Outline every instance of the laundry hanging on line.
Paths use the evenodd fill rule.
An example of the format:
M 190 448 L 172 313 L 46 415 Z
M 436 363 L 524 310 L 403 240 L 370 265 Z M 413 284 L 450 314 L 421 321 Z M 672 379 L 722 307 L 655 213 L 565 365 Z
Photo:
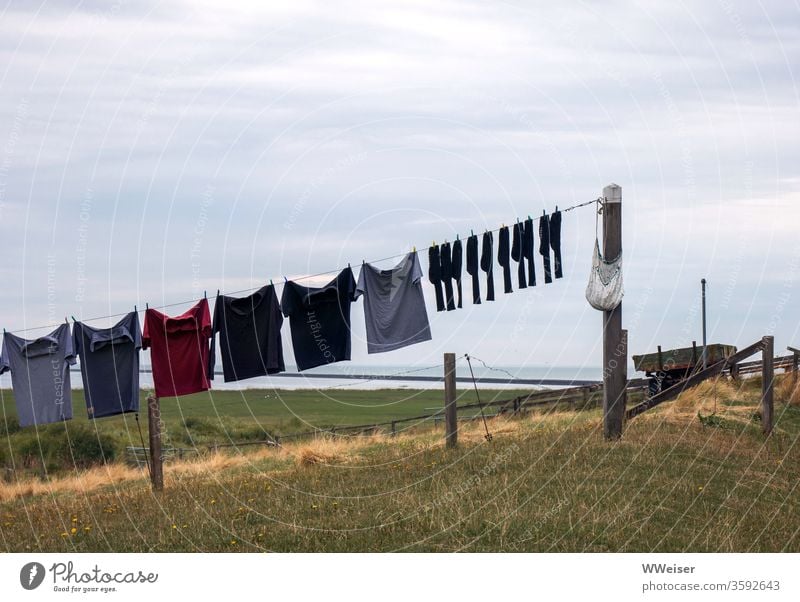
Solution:
M 351 267 L 347 267 L 323 287 L 306 287 L 289 280 L 284 287 L 281 302 L 281 307 L 284 315 L 289 318 L 294 355 L 298 370 L 301 371 L 323 365 L 351 359 L 351 332 L 350 309 L 355 298 L 356 284 Z
M 394 268 L 383 270 L 366 263 L 362 265 L 357 285 L 355 298 L 364 296 L 364 310 L 367 339 L 367 349 L 370 354 L 391 351 L 432 339 L 421 283 L 422 273 L 416 251 L 406 255 Z
M 72 332 L 72 337 L 75 354 L 79 357 L 88 417 L 94 419 L 139 411 L 139 357 L 142 344 L 142 336 L 137 312 L 131 312 L 109 328 L 94 328 L 80 321 L 74 321 Z
M 549 219 L 549 239 L 550 247 L 553 252 L 553 260 L 554 274 L 555 278 L 562 278 L 563 274 L 561 256 L 561 213 L 556 207 L 556 211 L 552 213 Z
M 528 269 L 527 276 L 527 282 L 528 286 L 536 286 L 536 274 L 534 258 L 535 258 L 535 246 L 534 221 L 529 215 L 523 224 L 522 252 L 527 264 Z
M 523 249 L 524 243 L 524 226 L 518 219 L 513 228 L 511 255 L 512 259 L 518 263 L 518 289 L 523 289 L 527 288 L 525 261 L 526 255 Z
M 142 341 L 142 349 L 151 349 L 151 364 L 156 397 L 175 397 L 205 391 L 210 388 L 210 381 L 207 374 L 212 327 L 207 299 L 203 298 L 183 314 L 173 317 L 168 316 L 155 309 L 148 308 L 145 313 Z
M 486 301 L 495 301 L 493 273 L 494 256 L 493 255 L 493 235 L 491 231 L 486 231 L 483 236 L 480 262 L 481 270 L 486 273 L 487 288 Z
M 138 349 L 150 349 L 156 393 L 159 397 L 185 395 L 210 389 L 216 356 L 213 336 L 219 333 L 225 381 L 239 380 L 285 371 L 280 332 L 284 314 L 292 327 L 292 342 L 299 371 L 351 357 L 349 309 L 352 302 L 364 295 L 368 353 L 389 351 L 432 339 L 421 284 L 422 273 L 415 249 L 390 270 L 381 270 L 364 262 L 357 284 L 349 267 L 323 287 L 306 287 L 287 281 L 280 304 L 271 284 L 242 299 L 219 294 L 212 322 L 205 297 L 180 316 L 171 317 L 148 307 L 143 332 L 139 332 L 138 314 L 132 311 L 111 328 L 95 329 L 77 320 L 71 337 L 68 323 L 39 339 L 27 340 L 5 332 L 0 360 L 0 372 L 11 371 L 22 424 L 42 424 L 72 418 L 68 368 L 79 354 L 90 418 L 138 411 Z M 493 231 L 485 231 L 479 248 L 478 235 L 469 235 L 465 262 L 460 239 L 429 248 L 429 278 L 436 291 L 437 311 L 463 307 L 461 274 L 464 266 L 472 278 L 473 304 L 481 304 L 479 272 L 486 273 L 486 301 L 494 300 L 493 265 Z M 510 259 L 517 262 L 518 289 L 536 285 L 533 219 L 515 224 L 511 242 L 507 225 L 499 229 L 498 263 L 503 269 L 504 291 L 512 292 Z M 597 308 L 615 306 L 621 296 L 621 257 L 610 263 L 601 258 L 598 245 L 586 297 Z M 561 212 L 557 209 L 552 215 L 539 217 L 538 224 L 546 284 L 564 276 L 561 255 Z M 39 382 L 13 375 L 36 373 L 45 356 L 60 357 L 65 377 L 53 376 L 66 393 L 54 404 L 50 389 L 40 391 Z M 311 310 L 321 319 L 318 325 L 307 318 Z M 113 380 L 103 375 L 111 374 L 109 366 L 114 367 Z M 550 251 L 554 254 L 551 270 Z
M 466 271 L 471 276 L 473 304 L 481 304 L 479 272 L 480 274 L 480 262 L 478 248 L 478 236 L 472 233 L 467 240 L 466 249 Z
M 455 282 L 457 297 L 456 308 L 462 308 L 462 285 L 461 281 L 463 264 L 463 255 L 462 242 L 457 236 L 452 247 L 452 277 Z
M 279 373 L 285 371 L 281 333 L 283 318 L 274 285 L 270 284 L 262 287 L 251 295 L 239 298 L 217 294 L 211 332 L 208 365 L 208 378 L 213 380 L 216 357 L 214 338 L 219 333 L 219 345 L 222 358 L 224 382 L 230 382 Z
M 446 309 L 444 298 L 442 275 L 441 270 L 440 247 L 434 243 L 429 248 L 428 258 L 429 264 L 428 275 L 430 283 L 434 286 L 436 309 L 438 313 Z
M 504 294 L 513 293 L 511 274 L 510 255 L 510 241 L 509 230 L 507 226 L 500 227 L 498 235 L 498 263 L 503 269 Z
M 552 277 L 550 257 L 550 232 L 549 217 L 544 213 L 539 219 L 539 238 L 540 242 L 539 247 L 539 252 L 542 256 L 543 260 L 544 281 L 546 284 L 552 282 Z
M 441 276 L 444 286 L 446 309 L 448 311 L 452 311 L 456 309 L 454 299 L 453 276 L 454 276 L 450 242 L 440 245 L 440 256 Z
M 25 339 L 5 331 L 0 356 L 0 375 L 10 370 L 19 426 L 41 425 L 69 420 L 73 417 L 69 366 L 76 364 L 75 354 L 68 324 L 64 323 L 48 334 L 35 339 Z

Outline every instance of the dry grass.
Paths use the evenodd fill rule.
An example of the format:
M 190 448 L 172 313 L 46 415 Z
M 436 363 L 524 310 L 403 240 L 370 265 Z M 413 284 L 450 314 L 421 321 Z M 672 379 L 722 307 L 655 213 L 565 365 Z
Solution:
M 310 440 L 287 443 L 280 448 L 260 448 L 237 454 L 220 451 L 191 458 L 172 461 L 165 466 L 165 485 L 188 478 L 218 475 L 224 471 L 243 468 L 268 458 L 279 460 L 287 466 L 293 464 L 301 467 L 320 466 L 355 463 L 362 459 L 360 451 L 381 444 L 392 444 L 421 451 L 439 448 L 444 445 L 439 430 L 424 429 L 391 437 L 387 434 L 348 437 L 323 435 Z M 139 482 L 146 484 L 148 477 L 147 470 L 131 467 L 121 463 L 113 463 L 81 471 L 75 474 L 43 480 L 31 478 L 10 483 L 0 483 L 0 503 L 23 497 L 71 493 L 88 493 L 110 485 Z M 527 428 L 526 421 L 507 417 L 489 418 L 489 428 L 493 436 L 511 435 Z M 485 432 L 483 422 L 476 420 L 459 424 L 459 440 L 465 443 L 479 443 L 484 440 Z M 571 411 L 536 415 L 531 419 L 536 426 L 555 428 L 556 424 L 575 418 Z
M 444 447 L 439 427 L 434 429 L 421 429 L 391 437 L 387 434 L 378 433 L 368 436 L 320 436 L 311 440 L 288 442 L 280 448 L 253 448 L 244 453 L 217 452 L 171 462 L 166 466 L 165 477 L 167 485 L 189 478 L 218 475 L 226 471 L 247 467 L 267 459 L 275 460 L 279 468 L 339 465 L 360 462 L 363 458 L 362 451 L 380 445 L 393 445 L 423 451 Z M 655 421 L 686 425 L 696 421 L 698 413 L 707 414 L 713 413 L 744 425 L 750 421 L 755 407 L 752 402 L 753 393 L 746 391 L 746 385 L 725 379 L 704 382 L 684 392 L 675 400 L 637 419 L 636 424 Z M 43 481 L 35 478 L 0 484 L 0 503 L 23 497 L 75 493 L 87 493 L 112 485 L 140 482 L 147 485 L 148 471 L 118 463 L 114 463 Z M 587 415 L 568 411 L 533 413 L 524 420 L 507 415 L 488 419 L 489 430 L 494 437 L 515 436 L 535 430 L 543 432 L 558 431 L 574 427 L 577 419 L 582 422 L 581 428 L 591 430 L 599 426 L 599 418 L 587 419 Z M 795 385 L 789 375 L 779 375 L 776 379 L 776 400 L 800 406 L 800 384 Z M 459 423 L 459 441 L 465 444 L 477 444 L 485 441 L 485 428 L 481 419 Z M 634 428 L 626 434 L 626 441 L 633 442 L 649 434 Z
M 247 454 L 221 453 L 166 465 L 167 485 L 155 504 L 143 471 L 122 467 L 116 478 L 127 485 L 108 487 L 106 469 L 95 469 L 91 478 L 64 480 L 56 486 L 64 495 L 10 500 L 3 507 L 2 537 L 7 551 L 195 551 L 558 551 L 731 552 L 800 550 L 796 485 L 800 475 L 800 411 L 780 404 L 777 432 L 765 440 L 755 418 L 760 388 L 752 381 L 737 386 L 722 380 L 697 388 L 627 423 L 624 439 L 612 443 L 602 440 L 600 411 L 533 413 L 521 418 L 499 417 L 488 421 L 494 440 L 487 444 L 482 420 L 460 422 L 459 447 L 443 450 L 442 425 L 415 428 L 395 436 L 327 437 L 288 443 L 284 448 L 248 449 Z M 697 412 L 712 413 L 715 395 L 718 415 L 731 417 L 716 424 L 697 420 Z M 53 483 L 36 483 L 50 492 Z
M 316 438 L 312 441 L 298 444 L 284 448 L 284 453 L 289 456 L 300 466 L 328 465 L 341 464 L 357 459 L 356 450 L 365 446 L 366 442 L 356 438 L 338 439 L 328 436 Z M 369 437 L 371 443 L 375 443 L 375 437 Z
M 776 377 L 775 394 L 776 401 L 781 401 L 792 406 L 800 406 L 800 378 L 796 379 L 790 374 L 786 374 Z
M 50 495 L 62 493 L 89 492 L 109 485 L 146 478 L 146 473 L 139 469 L 129 467 L 122 464 L 109 464 L 103 466 L 81 471 L 76 474 L 46 481 L 35 479 L 29 479 L 8 483 L 0 483 L 0 502 L 6 502 L 16 498 L 40 495 Z

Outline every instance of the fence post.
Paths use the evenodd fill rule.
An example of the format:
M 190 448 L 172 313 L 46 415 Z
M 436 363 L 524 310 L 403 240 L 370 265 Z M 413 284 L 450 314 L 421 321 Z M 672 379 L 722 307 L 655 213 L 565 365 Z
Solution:
M 604 437 L 609 440 L 618 439 L 622 435 L 625 412 L 625 373 L 627 362 L 627 350 L 623 340 L 622 321 L 622 302 L 615 309 L 603 312 L 603 382 L 604 386 L 603 407 L 603 425 Z M 615 184 L 611 184 L 603 189 L 603 256 L 610 261 L 616 259 L 622 251 L 622 198 L 621 187 Z
M 150 456 L 151 470 L 150 472 L 153 491 L 159 491 L 163 490 L 163 465 L 162 450 L 161 429 L 160 406 L 158 397 L 152 394 L 147 397 Z
M 456 395 L 456 378 L 455 353 L 444 353 L 444 390 L 445 412 L 445 431 L 446 447 L 451 448 L 457 446 L 457 418 Z
M 762 400 L 761 409 L 762 427 L 764 435 L 770 435 L 773 427 L 774 382 L 774 336 L 764 336 L 762 339 L 763 344 L 762 357 Z
M 797 385 L 798 377 L 798 365 L 800 358 L 800 352 L 794 348 L 791 347 L 787 347 L 788 350 L 792 352 L 791 369 L 792 376 L 791 381 L 793 385 L 793 389 Z

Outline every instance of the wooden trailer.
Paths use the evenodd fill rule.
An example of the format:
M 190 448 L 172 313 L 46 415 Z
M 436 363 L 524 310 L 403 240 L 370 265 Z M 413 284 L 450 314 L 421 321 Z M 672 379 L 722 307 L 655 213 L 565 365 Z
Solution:
M 702 369 L 702 346 L 697 346 L 694 341 L 692 347 L 663 350 L 658 346 L 658 352 L 632 356 L 636 371 L 643 371 L 649 379 L 649 392 L 652 396 L 690 376 L 696 369 Z M 712 344 L 707 346 L 707 365 L 711 365 L 736 353 L 737 349 L 734 345 L 718 344 Z

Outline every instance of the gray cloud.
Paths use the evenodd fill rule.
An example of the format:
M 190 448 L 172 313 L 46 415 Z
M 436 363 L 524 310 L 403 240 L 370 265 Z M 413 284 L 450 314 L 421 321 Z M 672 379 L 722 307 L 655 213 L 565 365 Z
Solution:
M 793 292 L 799 249 L 795 241 L 800 182 L 796 158 L 798 93 L 792 58 L 798 56 L 797 8 L 785 3 L 612 3 L 536 6 L 521 2 L 260 3 L 47 2 L 40 7 L 6 9 L 0 22 L 0 237 L 3 241 L 1 323 L 9 329 L 38 325 L 63 314 L 99 315 L 124 311 L 133 304 L 181 301 L 207 290 L 237 290 L 275 278 L 315 273 L 421 246 L 595 197 L 609 181 L 621 183 L 625 200 L 626 312 L 634 352 L 679 341 L 684 323 L 690 339 L 699 337 L 698 280 L 709 278 L 714 340 L 744 344 L 776 327 L 777 345 L 797 343 L 798 304 L 781 300 Z M 596 223 L 590 208 L 565 216 L 565 281 L 457 312 L 431 315 L 435 341 L 370 362 L 438 362 L 442 350 L 471 351 L 497 363 L 598 364 L 599 316 L 582 300 Z M 47 303 L 49 258 L 55 256 L 55 307 Z M 364 346 L 356 344 L 355 358 L 365 358 Z

